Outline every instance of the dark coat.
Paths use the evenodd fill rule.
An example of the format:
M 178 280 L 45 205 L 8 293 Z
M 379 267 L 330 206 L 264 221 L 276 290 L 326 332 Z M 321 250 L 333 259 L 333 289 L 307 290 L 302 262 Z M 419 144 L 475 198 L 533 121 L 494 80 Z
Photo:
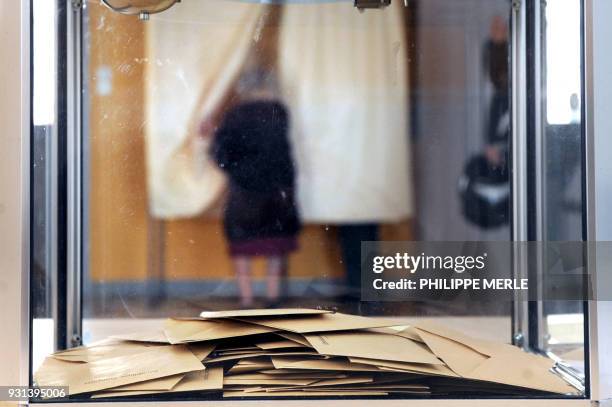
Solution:
M 216 133 L 211 152 L 216 162 L 229 178 L 229 195 L 224 214 L 225 233 L 230 242 L 239 242 L 256 239 L 295 236 L 301 227 L 295 201 L 295 169 L 288 138 L 289 120 L 287 111 L 279 101 L 254 101 L 239 104 L 228 111 Z
M 489 114 L 485 131 L 485 142 L 488 144 L 498 144 L 505 148 L 507 146 L 509 134 L 509 126 L 500 128 L 500 123 L 503 117 L 509 113 L 509 101 L 510 97 L 509 92 L 509 46 L 506 41 L 500 42 L 495 42 L 489 39 L 484 46 L 484 67 L 494 88 L 493 96 L 489 108 Z

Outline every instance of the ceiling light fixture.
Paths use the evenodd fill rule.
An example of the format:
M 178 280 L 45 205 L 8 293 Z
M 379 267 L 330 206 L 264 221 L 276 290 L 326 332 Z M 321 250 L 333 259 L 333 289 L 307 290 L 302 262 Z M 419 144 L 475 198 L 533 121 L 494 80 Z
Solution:
M 103 5 L 104 4 L 112 10 L 119 13 L 129 15 L 138 15 L 141 20 L 148 20 L 151 13 L 152 14 L 159 13 L 165 11 L 182 0 L 102 0 Z

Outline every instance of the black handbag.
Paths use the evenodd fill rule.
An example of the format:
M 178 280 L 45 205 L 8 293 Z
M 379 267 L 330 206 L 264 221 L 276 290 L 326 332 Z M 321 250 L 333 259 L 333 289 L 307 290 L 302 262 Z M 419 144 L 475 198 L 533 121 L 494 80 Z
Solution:
M 469 159 L 459 180 L 459 191 L 462 210 L 464 217 L 471 223 L 485 229 L 500 227 L 508 223 L 510 203 L 510 186 L 507 166 L 495 166 L 489 163 L 484 154 L 478 154 Z

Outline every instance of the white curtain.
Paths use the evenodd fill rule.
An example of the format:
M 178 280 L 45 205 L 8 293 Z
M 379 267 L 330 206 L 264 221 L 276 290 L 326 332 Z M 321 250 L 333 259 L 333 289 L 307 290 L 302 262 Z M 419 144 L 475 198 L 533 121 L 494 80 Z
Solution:
M 298 168 L 299 201 L 303 217 L 308 220 L 333 223 L 373 221 L 377 222 L 396 221 L 410 216 L 413 212 L 409 158 L 408 118 L 407 49 L 401 2 L 396 1 L 384 11 L 372 10 L 360 13 L 345 3 L 332 3 L 312 5 L 294 5 L 286 7 L 283 18 L 279 59 L 286 98 L 290 106 L 292 121 L 292 137 Z
M 291 135 L 298 173 L 298 201 L 304 221 L 335 223 L 358 222 L 391 222 L 409 217 L 413 211 L 409 157 L 408 120 L 407 49 L 400 1 L 383 11 L 372 10 L 360 13 L 348 3 L 289 4 L 285 6 L 281 22 L 279 49 L 279 69 L 284 96 L 291 115 Z M 265 6 L 240 2 L 217 0 L 189 0 L 180 3 L 168 11 L 152 17 L 147 24 L 147 120 L 146 124 L 148 183 L 152 215 L 165 218 L 194 216 L 209 208 L 218 198 L 224 187 L 224 177 L 208 157 L 207 149 L 210 139 L 197 136 L 198 126 L 202 119 L 216 108 L 239 72 L 251 46 L 256 45 Z
M 147 25 L 147 65 L 146 90 L 147 118 L 145 123 L 147 146 L 147 169 L 150 209 L 153 216 L 161 218 L 189 217 L 200 214 L 216 201 L 224 187 L 225 177 L 209 158 L 207 153 L 211 138 L 199 135 L 200 123 L 218 107 L 241 69 L 252 43 L 257 40 L 257 24 L 263 9 L 262 5 L 216 0 L 191 0 L 182 2 L 164 13 L 153 15 Z

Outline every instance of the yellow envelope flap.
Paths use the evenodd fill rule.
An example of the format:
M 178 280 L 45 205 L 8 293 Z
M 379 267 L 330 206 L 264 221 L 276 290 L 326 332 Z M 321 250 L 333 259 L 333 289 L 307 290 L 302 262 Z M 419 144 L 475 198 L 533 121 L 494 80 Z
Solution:
M 364 331 L 355 331 L 351 332 L 329 332 L 318 334 L 305 334 L 306 338 L 318 352 L 324 355 L 363 357 L 367 358 L 415 363 L 436 364 L 444 364 L 427 347 L 422 344 L 400 336 Z
M 33 376 L 39 386 L 67 386 L 70 394 L 87 393 L 178 374 L 205 369 L 202 364 L 186 346 L 160 346 L 144 352 L 99 360 L 89 363 L 74 363 L 61 361 L 53 358 L 47 358 Z
M 303 315 L 284 317 L 259 317 L 239 320 L 280 330 L 303 334 L 306 333 L 351 330 L 382 327 L 398 325 L 399 321 L 381 318 L 371 318 L 353 315 L 338 313 L 325 313 L 327 314 L 309 315 Z
M 174 344 L 201 341 L 214 340 L 244 336 L 273 332 L 276 330 L 272 328 L 225 319 L 219 320 L 189 320 L 167 319 L 164 325 L 164 332 L 170 343 Z
M 333 313 L 333 311 L 328 310 L 301 308 L 285 308 L 283 309 L 253 309 L 239 310 L 217 311 L 205 311 L 201 312 L 200 317 L 206 319 L 231 318 L 263 317 L 268 316 L 282 316 L 305 315 L 313 315 L 318 314 Z
M 443 336 L 441 336 L 417 329 L 417 331 L 431 351 L 438 357 L 452 370 L 460 376 L 467 377 L 477 367 L 483 362 L 488 359 L 488 357 L 461 343 Z

